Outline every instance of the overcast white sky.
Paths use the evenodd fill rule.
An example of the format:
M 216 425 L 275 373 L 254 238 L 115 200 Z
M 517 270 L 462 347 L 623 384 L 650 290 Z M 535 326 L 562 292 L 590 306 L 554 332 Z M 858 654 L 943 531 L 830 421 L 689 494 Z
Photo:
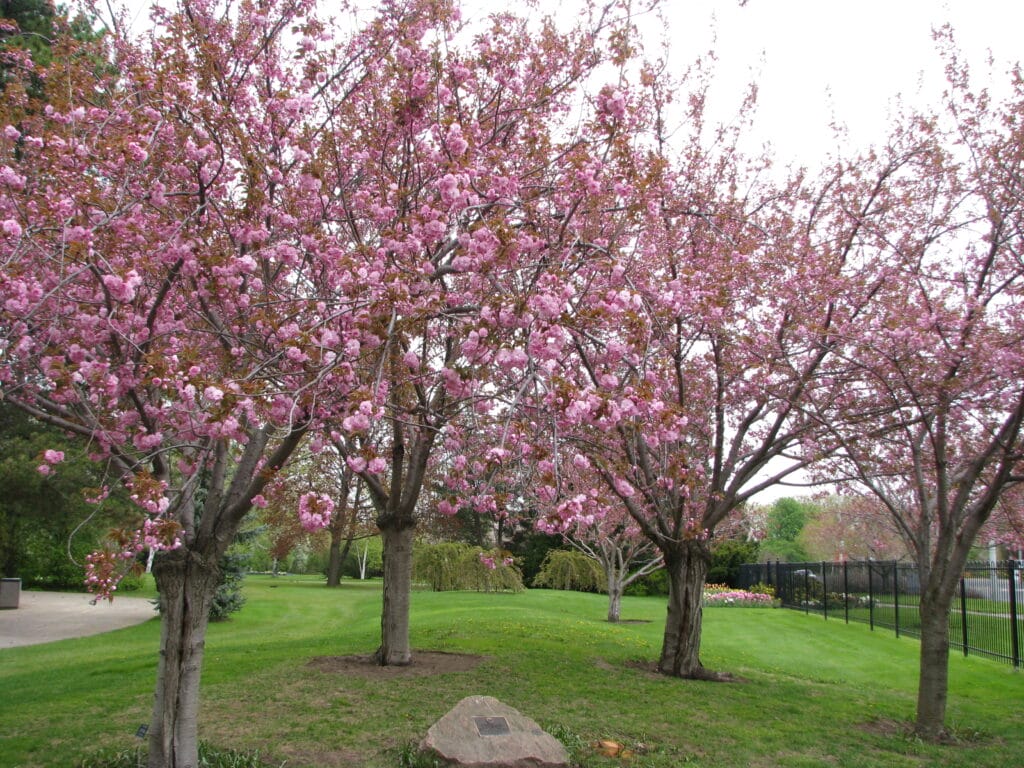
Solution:
M 813 156 L 836 146 L 829 126 L 833 119 L 848 128 L 850 141 L 858 146 L 882 140 L 893 99 L 900 93 L 909 104 L 935 102 L 944 87 L 943 67 L 931 31 L 949 21 L 976 83 L 993 86 L 995 93 L 1009 81 L 1005 73 L 1024 54 L 1024 5 L 1004 0 L 750 0 L 742 8 L 737 0 L 668 0 L 672 56 L 685 63 L 714 45 L 720 59 L 712 99 L 720 117 L 731 116 L 746 84 L 753 78 L 759 83 L 758 135 L 771 140 L 782 160 L 796 159 L 813 165 Z M 990 51 L 995 59 L 991 77 L 987 59 Z
M 755 127 L 759 141 L 770 140 L 782 162 L 793 160 L 813 165 L 823 153 L 836 148 L 830 125 L 834 120 L 848 129 L 850 143 L 859 147 L 882 139 L 894 97 L 901 94 L 908 103 L 935 102 L 944 84 L 942 65 L 931 32 L 948 21 L 978 83 L 1004 86 L 1008 68 L 1024 56 L 1024 4 L 1002 0 L 748 0 L 742 7 L 739 0 L 662 0 L 661 7 L 668 18 L 672 58 L 682 67 L 714 46 L 720 60 L 710 102 L 715 118 L 727 120 L 734 114 L 747 84 L 753 79 L 759 83 L 759 105 Z M 495 0 L 463 0 L 464 16 L 478 16 L 495 7 Z M 136 29 L 145 25 L 149 0 L 123 0 L 136 17 Z M 571 13 L 578 0 L 555 0 L 538 8 L 543 13 L 562 8 Z M 987 58 L 990 51 L 996 60 L 991 78 Z M 652 26 L 653 35 L 660 33 L 660 25 Z M 634 0 L 636 8 L 650 0 Z M 657 48 L 657 40 L 651 40 L 650 52 Z

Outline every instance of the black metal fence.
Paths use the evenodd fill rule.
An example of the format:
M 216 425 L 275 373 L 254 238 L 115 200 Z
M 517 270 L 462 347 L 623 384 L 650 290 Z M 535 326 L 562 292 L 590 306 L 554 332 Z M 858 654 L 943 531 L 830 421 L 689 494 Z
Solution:
M 746 564 L 741 567 L 740 586 L 746 589 L 757 583 L 771 584 L 784 607 L 818 613 L 827 618 L 864 622 L 872 627 L 892 628 L 897 635 L 920 637 L 920 581 L 916 565 L 896 562 L 861 561 L 857 562 L 781 563 Z M 1024 637 L 1024 580 L 1021 563 L 1012 560 L 1004 563 L 969 563 L 965 568 L 949 618 L 950 649 L 960 648 L 965 656 L 972 653 L 1010 662 L 1016 667 L 1021 667 L 1021 644 Z

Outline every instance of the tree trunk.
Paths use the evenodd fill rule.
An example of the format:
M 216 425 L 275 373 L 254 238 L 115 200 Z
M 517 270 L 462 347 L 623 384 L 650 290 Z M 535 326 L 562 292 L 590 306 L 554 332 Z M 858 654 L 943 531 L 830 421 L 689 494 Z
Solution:
M 665 566 L 669 577 L 669 592 L 667 616 L 662 649 L 658 667 L 660 672 L 667 675 L 691 679 L 719 679 L 716 675 L 702 667 L 699 657 L 702 623 L 702 595 L 710 560 L 710 553 L 706 543 L 695 540 L 687 540 L 664 551 Z
M 340 585 L 341 572 L 341 568 L 351 543 L 351 539 L 347 540 L 344 554 L 342 553 L 341 546 L 342 530 L 332 530 L 327 573 L 327 587 L 336 587 Z
M 946 735 L 945 719 L 948 691 L 948 673 L 949 651 L 948 616 L 952 595 L 947 599 L 928 594 L 927 589 L 920 601 L 921 639 L 919 682 L 915 733 L 924 740 L 939 741 Z
M 364 547 L 362 553 L 358 554 L 357 558 L 359 570 L 359 576 L 360 580 L 365 580 L 366 576 L 368 557 L 368 543 L 364 542 Z
M 398 518 L 378 521 L 383 541 L 383 603 L 381 623 L 381 644 L 376 653 L 377 662 L 383 666 L 401 666 L 411 664 L 411 651 L 409 643 L 409 617 L 412 574 L 412 548 L 415 524 L 413 520 Z
M 621 577 L 615 573 L 613 568 L 608 568 L 607 582 L 609 603 L 608 608 L 607 620 L 612 623 L 616 623 L 620 621 L 621 613 L 621 600 L 624 589 Z
M 217 588 L 219 571 L 216 557 L 204 558 L 184 548 L 164 553 L 155 559 L 153 571 L 161 601 L 161 641 L 152 719 L 149 729 L 148 768 L 196 768 L 198 764 L 198 715 L 200 680 L 210 606 Z
M 359 499 L 362 489 L 362 483 L 357 481 L 356 498 L 350 505 L 349 499 L 351 476 L 350 470 L 346 469 L 342 474 L 342 482 L 340 491 L 341 508 L 337 517 L 330 526 L 330 534 L 331 538 L 327 576 L 327 587 L 336 587 L 340 585 L 341 571 L 351 547 L 358 518 L 358 511 Z M 340 548 L 343 537 L 345 541 L 344 549 Z

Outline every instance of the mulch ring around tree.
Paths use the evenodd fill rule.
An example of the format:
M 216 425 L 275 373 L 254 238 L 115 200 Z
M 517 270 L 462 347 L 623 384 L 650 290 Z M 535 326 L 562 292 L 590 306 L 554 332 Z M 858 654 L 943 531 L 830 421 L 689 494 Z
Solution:
M 471 671 L 489 657 L 478 655 L 432 651 L 414 651 L 410 665 L 398 666 L 381 666 L 372 654 L 366 655 L 332 656 L 317 657 L 308 662 L 308 666 L 323 672 L 341 674 L 371 679 L 385 679 L 442 675 L 447 673 Z

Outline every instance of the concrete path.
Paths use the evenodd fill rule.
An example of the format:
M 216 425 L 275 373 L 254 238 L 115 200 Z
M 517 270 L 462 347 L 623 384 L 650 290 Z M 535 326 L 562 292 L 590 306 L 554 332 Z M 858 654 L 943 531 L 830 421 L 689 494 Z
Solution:
M 0 609 L 0 649 L 44 643 L 59 640 L 97 634 L 145 622 L 158 616 L 150 599 L 117 596 L 112 603 L 104 601 L 91 606 L 91 596 L 83 593 L 58 593 L 21 590 L 18 609 Z

